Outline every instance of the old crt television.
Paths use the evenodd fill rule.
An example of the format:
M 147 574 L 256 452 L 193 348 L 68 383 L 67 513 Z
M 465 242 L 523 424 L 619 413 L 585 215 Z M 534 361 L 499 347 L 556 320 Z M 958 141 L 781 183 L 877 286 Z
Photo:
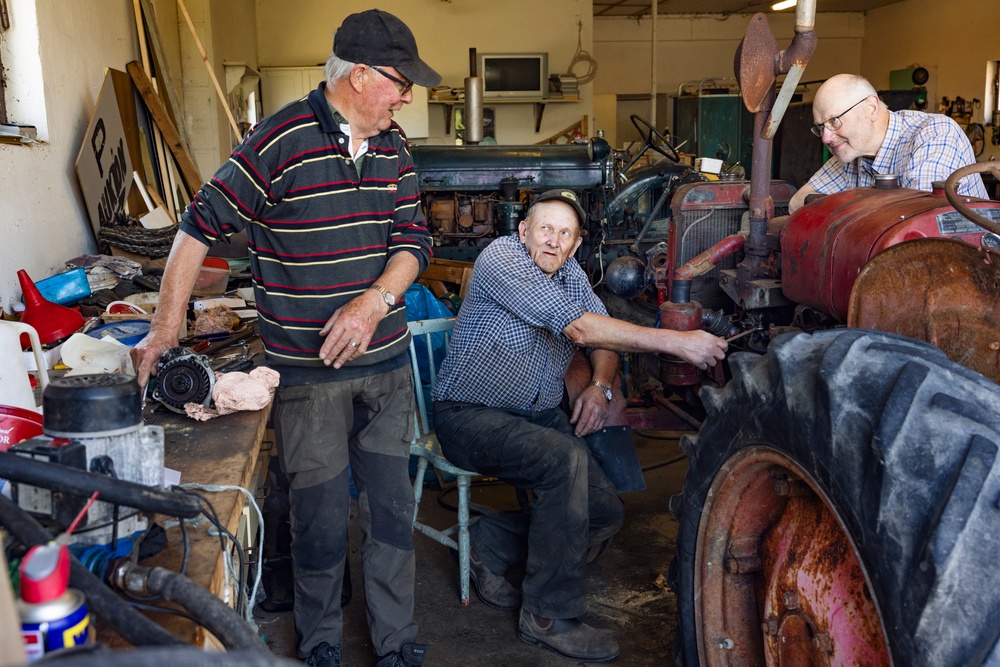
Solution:
M 478 75 L 483 79 L 484 99 L 497 98 L 545 98 L 548 92 L 548 80 L 547 53 L 479 53 L 478 58 Z

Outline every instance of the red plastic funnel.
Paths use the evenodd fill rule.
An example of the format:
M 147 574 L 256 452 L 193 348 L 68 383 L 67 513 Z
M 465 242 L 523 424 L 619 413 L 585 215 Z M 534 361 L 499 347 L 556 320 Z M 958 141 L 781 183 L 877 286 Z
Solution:
M 53 303 L 42 297 L 39 291 L 28 275 L 25 270 L 19 270 L 17 274 L 24 297 L 25 309 L 21 317 L 21 321 L 34 327 L 38 333 L 41 344 L 45 345 L 66 338 L 81 328 L 84 324 L 84 319 L 79 311 Z M 28 345 L 24 344 L 28 336 L 22 336 L 22 347 L 27 349 Z

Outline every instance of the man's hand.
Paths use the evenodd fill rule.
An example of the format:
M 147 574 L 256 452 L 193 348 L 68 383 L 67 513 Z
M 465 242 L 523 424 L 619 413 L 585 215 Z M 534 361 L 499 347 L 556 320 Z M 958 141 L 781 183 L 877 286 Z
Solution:
M 327 338 L 319 351 L 319 358 L 327 365 L 332 365 L 339 370 L 346 362 L 359 357 L 365 353 L 378 324 L 390 309 L 379 293 L 372 289 L 368 289 L 356 298 L 336 310 L 319 333 Z
M 580 393 L 574 404 L 570 422 L 577 425 L 574 432 L 577 437 L 582 437 L 603 428 L 609 415 L 609 408 L 610 404 L 605 397 L 603 390 L 594 385 L 590 385 Z
M 165 332 L 161 329 L 151 329 L 150 333 L 131 349 L 130 354 L 133 366 L 136 371 L 138 384 L 144 391 L 151 376 L 156 374 L 158 362 L 164 352 L 179 345 L 176 330 L 172 333 Z
M 728 345 L 726 341 L 702 330 L 694 330 L 692 331 L 668 331 L 675 337 L 673 354 L 703 370 L 715 365 L 720 360 L 724 358 Z

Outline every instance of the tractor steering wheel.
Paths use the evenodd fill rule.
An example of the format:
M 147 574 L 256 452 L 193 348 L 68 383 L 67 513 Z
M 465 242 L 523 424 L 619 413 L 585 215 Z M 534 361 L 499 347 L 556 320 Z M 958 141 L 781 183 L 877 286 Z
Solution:
M 675 162 L 680 162 L 680 156 L 676 150 L 663 135 L 657 130 L 645 119 L 635 114 L 631 114 L 630 119 L 633 125 L 637 130 L 647 146 L 667 158 Z

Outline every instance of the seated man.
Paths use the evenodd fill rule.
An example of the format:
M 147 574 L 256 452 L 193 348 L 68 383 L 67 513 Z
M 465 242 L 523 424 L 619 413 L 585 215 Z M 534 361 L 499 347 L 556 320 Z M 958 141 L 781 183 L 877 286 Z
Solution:
M 497 239 L 479 256 L 434 393 L 436 431 L 445 456 L 454 464 L 532 491 L 531 513 L 514 512 L 483 516 L 472 525 L 472 578 L 481 600 L 502 610 L 521 609 L 518 636 L 527 643 L 548 648 L 575 660 L 602 661 L 615 659 L 620 649 L 611 634 L 583 624 L 586 563 L 601 554 L 624 521 L 623 503 L 580 437 L 602 428 L 607 417 L 610 388 L 619 364 L 616 351 L 669 353 L 705 369 L 723 357 L 727 343 L 703 331 L 682 332 L 641 327 L 609 318 L 578 263 L 570 259 L 580 244 L 585 214 L 572 191 L 556 190 L 537 195 L 518 234 Z M 576 400 L 571 417 L 560 409 L 564 376 L 576 347 L 591 347 L 592 383 Z M 514 564 L 524 564 L 523 598 L 502 575 Z
M 809 194 L 828 194 L 875 184 L 875 174 L 894 174 L 899 176 L 901 187 L 930 191 L 934 181 L 943 181 L 957 169 L 977 161 L 970 142 L 956 122 L 947 116 L 910 110 L 890 111 L 880 100 L 873 86 L 860 75 L 840 74 L 825 81 L 816 92 L 813 103 L 814 133 L 826 144 L 833 155 L 792 198 L 789 204 L 790 214 L 801 207 Z M 979 174 L 962 179 L 957 190 L 960 195 L 989 198 Z

